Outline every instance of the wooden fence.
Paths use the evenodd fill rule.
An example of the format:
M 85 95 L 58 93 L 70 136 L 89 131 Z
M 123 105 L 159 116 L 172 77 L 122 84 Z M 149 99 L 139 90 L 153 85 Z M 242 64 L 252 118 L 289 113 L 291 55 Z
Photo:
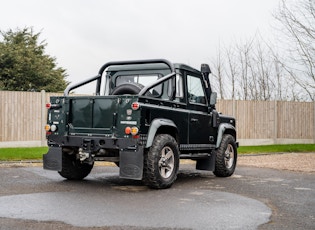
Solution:
M 237 125 L 238 139 L 241 145 L 247 145 L 299 143 L 315 143 L 315 102 L 294 102 L 272 101 L 247 101 L 219 100 L 217 104 L 217 110 L 222 113 L 236 117 L 237 121 Z M 0 147 L 27 146 L 46 146 L 44 126 L 46 122 L 46 111 L 45 104 L 49 101 L 49 97 L 53 95 L 60 95 L 62 94 L 39 92 L 26 92 L 0 91 Z
M 49 101 L 49 97 L 53 95 L 58 95 L 55 93 L 36 92 L 6 91 L 0 91 L 0 147 L 29 146 L 46 146 L 44 127 L 46 123 L 47 115 L 45 104 Z
M 228 114 L 236 117 L 238 137 L 241 144 L 246 145 L 275 144 L 304 143 L 315 143 L 315 102 L 299 102 L 277 101 L 242 101 L 220 100 L 216 109 L 224 114 Z

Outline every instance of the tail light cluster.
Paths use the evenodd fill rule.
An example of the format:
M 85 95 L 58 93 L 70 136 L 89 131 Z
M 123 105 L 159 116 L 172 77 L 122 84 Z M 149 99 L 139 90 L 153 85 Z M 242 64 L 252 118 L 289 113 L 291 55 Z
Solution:
M 139 131 L 138 127 L 134 126 L 130 127 L 131 126 L 127 126 L 126 128 L 125 126 L 125 133 L 126 135 L 130 135 L 130 133 L 133 137 L 134 138 L 139 138 L 139 134 L 138 136 Z M 138 102 L 134 102 L 131 104 L 131 108 L 132 110 L 129 109 L 127 111 L 127 115 L 130 116 L 131 116 L 132 112 L 133 109 L 135 112 L 135 110 L 139 110 L 140 106 L 140 105 Z
M 57 127 L 54 123 L 53 125 L 46 124 L 45 127 L 46 132 L 53 132 L 57 131 Z
M 51 134 L 52 132 L 56 132 L 58 129 L 57 125 L 55 124 L 46 124 L 45 127 L 46 134 Z M 62 107 L 60 103 L 59 105 L 59 100 L 57 99 L 55 104 L 50 103 L 46 103 L 46 106 L 47 110 L 54 109 L 58 109 Z M 51 117 L 51 114 L 49 114 L 49 117 Z M 51 120 L 51 118 L 48 119 Z
M 125 134 L 129 135 L 130 134 L 133 136 L 137 135 L 139 131 L 139 129 L 135 126 L 131 127 L 127 126 L 125 129 Z

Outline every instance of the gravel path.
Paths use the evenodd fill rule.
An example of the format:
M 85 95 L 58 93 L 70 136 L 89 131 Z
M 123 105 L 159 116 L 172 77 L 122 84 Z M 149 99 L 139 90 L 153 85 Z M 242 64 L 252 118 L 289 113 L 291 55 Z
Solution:
M 268 168 L 293 171 L 300 172 L 315 173 L 315 152 L 311 153 L 291 153 L 263 154 L 247 156 L 245 155 L 240 155 L 238 159 L 238 166 L 248 166 L 264 168 Z

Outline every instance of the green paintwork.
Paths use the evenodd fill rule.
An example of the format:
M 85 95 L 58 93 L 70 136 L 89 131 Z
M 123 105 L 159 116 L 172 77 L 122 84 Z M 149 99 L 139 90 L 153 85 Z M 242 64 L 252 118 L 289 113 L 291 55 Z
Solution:
M 172 73 L 166 64 L 154 63 L 136 64 L 123 65 L 114 65 L 102 70 L 101 74 L 88 80 L 87 83 L 96 80 L 98 85 L 94 96 L 82 96 L 68 95 L 70 90 L 85 84 L 79 83 L 65 91 L 65 96 L 57 97 L 51 97 L 51 104 L 57 105 L 57 109 L 48 109 L 48 125 L 57 125 L 57 131 L 47 133 L 47 137 L 52 146 L 65 146 L 73 148 L 85 147 L 85 143 L 93 143 L 88 146 L 86 151 L 101 155 L 100 149 L 108 151 L 117 150 L 129 152 L 136 151 L 144 151 L 150 144 L 157 133 L 166 133 L 174 136 L 177 141 L 182 155 L 195 157 L 200 153 L 210 153 L 220 142 L 224 131 L 228 132 L 236 138 L 235 119 L 231 117 L 221 115 L 216 111 L 214 106 L 207 103 L 210 99 L 205 89 L 206 84 L 200 71 L 183 64 L 173 64 L 177 79 L 181 79 L 176 86 L 177 92 L 181 83 L 181 92 L 174 100 L 170 100 L 171 91 L 174 87 L 175 78 L 164 80 L 158 86 L 160 91 L 158 95 L 154 94 L 154 86 L 148 94 L 142 96 L 136 95 L 111 95 L 118 81 L 125 78 L 127 83 L 131 80 L 138 84 L 139 76 L 159 76 L 158 80 Z M 131 127 L 136 126 L 139 130 L 139 136 L 133 137 L 124 133 L 127 126 Z M 189 89 L 195 80 L 199 82 L 202 92 L 196 91 L 194 96 Z M 139 110 L 132 110 L 132 102 L 138 102 L 140 106 Z M 105 86 L 106 90 L 101 91 L 102 82 Z M 150 143 L 146 145 L 146 139 L 150 139 Z M 227 124 L 219 128 L 222 123 Z M 190 77 L 193 81 L 186 80 Z M 150 128 L 154 122 L 154 127 Z M 211 94 L 211 88 L 208 89 Z

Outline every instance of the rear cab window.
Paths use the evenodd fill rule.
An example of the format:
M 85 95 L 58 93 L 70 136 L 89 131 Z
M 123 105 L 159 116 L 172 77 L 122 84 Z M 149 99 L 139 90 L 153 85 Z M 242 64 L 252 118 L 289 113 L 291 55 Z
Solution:
M 153 83 L 163 76 L 164 75 L 158 74 L 145 74 L 143 75 L 139 74 L 137 75 L 120 75 L 116 77 L 115 83 L 115 87 L 119 86 L 123 84 L 130 83 L 137 84 L 143 87 L 147 86 Z M 154 97 L 157 97 L 161 96 L 162 92 L 163 89 L 162 84 L 160 84 L 158 85 L 150 90 L 149 89 L 150 94 Z

